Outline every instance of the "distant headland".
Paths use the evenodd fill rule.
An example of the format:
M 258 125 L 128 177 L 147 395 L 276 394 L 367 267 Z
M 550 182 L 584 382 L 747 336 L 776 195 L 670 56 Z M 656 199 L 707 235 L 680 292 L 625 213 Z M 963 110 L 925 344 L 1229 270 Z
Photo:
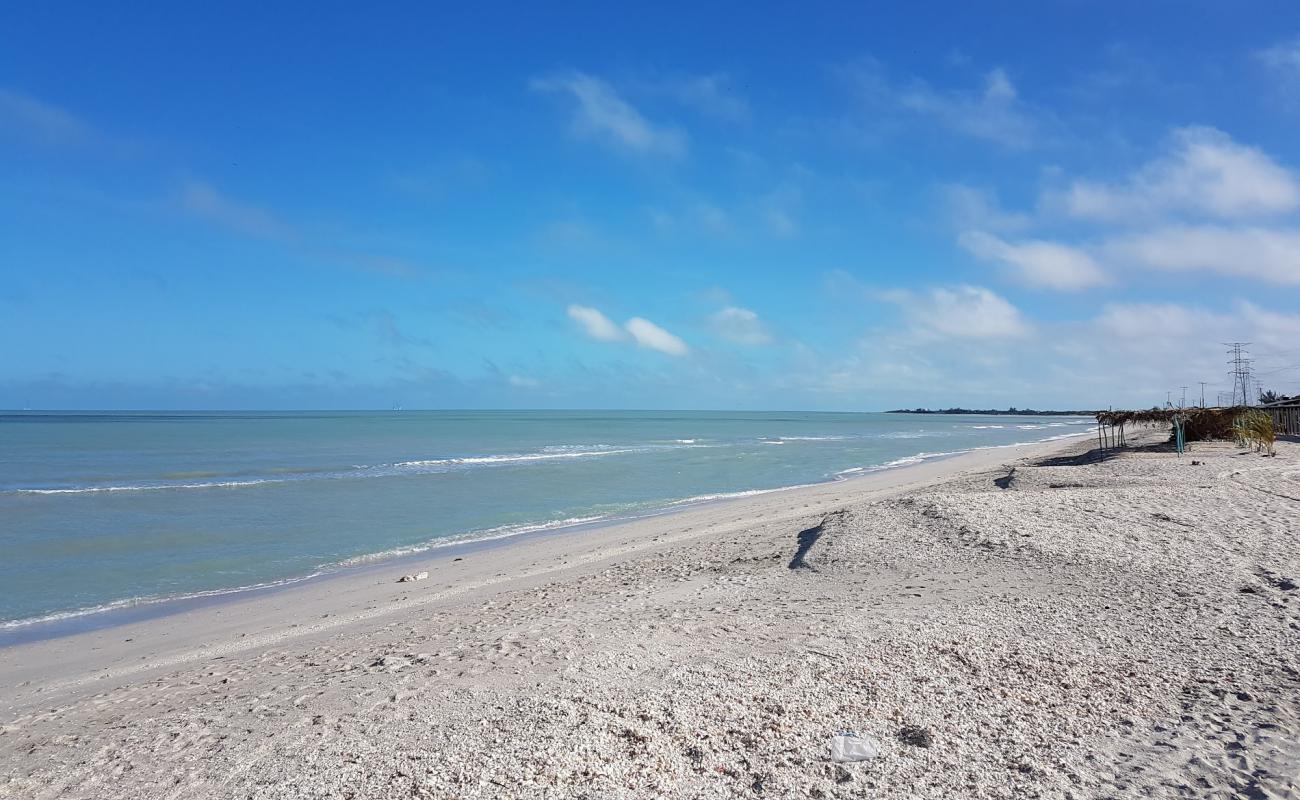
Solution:
M 1071 410 L 1049 410 L 1021 409 L 1014 407 L 1006 409 L 969 409 L 957 407 L 959 408 L 935 409 L 922 408 L 908 409 L 897 409 L 891 410 L 885 413 L 932 414 L 995 415 L 1008 416 L 1012 415 L 1031 416 L 1093 416 L 1095 412 L 1091 411 Z

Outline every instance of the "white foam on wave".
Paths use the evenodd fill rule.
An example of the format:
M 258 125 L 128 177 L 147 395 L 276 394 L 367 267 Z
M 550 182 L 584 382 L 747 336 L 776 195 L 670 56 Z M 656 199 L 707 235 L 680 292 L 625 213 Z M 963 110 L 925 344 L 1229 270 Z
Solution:
M 149 595 L 122 599 L 103 604 L 77 609 L 52 613 L 28 618 L 0 622 L 0 630 L 19 628 L 37 624 L 60 621 L 118 610 L 178 601 L 227 596 L 246 592 L 283 587 L 318 577 L 327 573 L 323 569 L 305 575 L 223 589 L 216 589 L 161 595 Z
M 643 452 L 647 448 L 624 448 L 622 449 L 568 450 L 519 454 L 511 454 L 418 460 L 399 462 L 394 465 L 398 468 L 473 465 L 542 461 L 557 459 L 584 458 L 639 452 Z
M 924 452 L 876 465 L 851 467 L 834 473 L 833 480 L 842 480 L 860 473 L 876 472 L 919 463 L 936 458 L 952 456 L 981 450 L 1013 448 L 1028 445 L 1090 435 L 1090 432 L 1070 432 L 1028 441 L 978 446 L 951 451 L 933 452 Z
M 295 477 L 276 477 L 176 483 L 151 482 L 132 484 L 92 486 L 14 488 L 0 490 L 0 494 L 7 493 L 41 495 L 87 494 L 148 491 L 245 488 L 266 485 L 322 480 L 355 479 L 398 476 L 422 470 L 438 471 L 463 466 L 475 466 L 596 457 L 650 451 L 651 447 L 616 447 L 605 445 L 559 445 L 545 448 L 539 452 L 415 460 L 377 465 L 353 464 L 350 470 L 322 471 L 306 471 Z
M 247 592 L 283 587 L 320 577 L 339 570 L 473 541 L 488 541 L 507 538 L 533 532 L 563 528 L 610 519 L 606 516 L 584 516 L 530 524 L 508 525 L 444 537 L 418 544 L 352 557 L 322 567 L 308 574 L 277 580 L 229 588 L 127 598 L 98 605 L 15 620 L 0 622 L 0 630 L 18 628 L 137 607 L 179 601 L 234 595 Z
M 268 484 L 289 482 L 293 479 L 256 479 L 254 480 L 223 481 L 177 484 L 150 484 L 56 488 L 24 488 L 7 490 L 8 493 L 47 495 L 120 492 L 135 491 L 154 491 L 172 489 L 236 488 Z
M 791 489 L 800 487 L 797 485 L 780 487 L 715 493 L 698 495 L 673 501 L 668 505 L 676 507 L 720 500 L 754 496 Z
M 784 436 L 778 437 L 782 441 L 842 441 L 850 437 L 837 435 L 829 435 L 827 436 Z
M 356 556 L 337 562 L 336 567 L 350 567 L 419 553 L 463 543 L 497 540 L 534 532 L 557 529 L 613 519 L 605 515 L 574 517 L 538 523 L 507 525 L 500 526 L 441 537 L 417 544 Z

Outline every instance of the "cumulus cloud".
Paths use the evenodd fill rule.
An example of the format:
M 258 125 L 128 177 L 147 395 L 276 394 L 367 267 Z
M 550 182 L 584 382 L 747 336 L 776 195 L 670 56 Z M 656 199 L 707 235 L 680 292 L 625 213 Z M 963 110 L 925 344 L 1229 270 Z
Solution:
M 973 225 L 958 236 L 959 246 L 983 261 L 1001 265 L 1021 284 L 1059 290 L 1077 290 L 1109 283 L 1121 270 L 1140 268 L 1173 271 L 1201 271 L 1291 285 L 1300 284 L 1300 229 L 1275 219 L 1300 210 L 1300 177 L 1259 149 L 1237 142 L 1219 130 L 1203 127 L 1183 127 L 1170 133 L 1164 153 L 1117 182 L 1074 180 L 1065 190 L 1043 193 L 1040 208 L 1055 210 L 1094 226 L 1084 242 L 1041 239 L 1012 240 L 994 233 L 1000 224 L 1007 231 L 1036 220 L 1004 213 L 992 198 L 962 185 L 944 188 L 955 219 L 988 220 L 985 225 Z
M 605 81 L 580 72 L 570 72 L 532 80 L 531 86 L 538 91 L 568 95 L 575 103 L 573 125 L 579 135 L 596 139 L 629 152 L 677 157 L 685 154 L 688 146 L 685 135 L 676 129 L 654 125 Z
M 620 327 L 599 310 L 594 308 L 574 304 L 567 307 L 567 315 L 579 325 L 587 336 L 602 341 L 630 341 L 641 347 L 676 356 L 684 356 L 690 349 L 682 339 L 650 321 L 640 317 L 630 318 Z
M 1079 249 L 1051 241 L 1033 240 L 1011 243 L 982 231 L 967 231 L 958 238 L 961 246 L 981 260 L 1000 264 L 1008 268 L 1017 280 L 1031 286 L 1059 290 L 1078 290 L 1108 283 L 1107 276 L 1093 258 Z
M 1281 284 L 1300 285 L 1300 231 L 1254 227 L 1229 227 L 1213 225 L 1164 227 L 1115 239 L 1107 244 L 1107 250 L 1115 259 L 1146 267 L 1171 271 L 1203 270 L 1234 277 L 1253 278 Z
M 734 343 L 746 345 L 763 345 L 772 342 L 772 336 L 757 313 L 749 309 L 733 306 L 728 306 L 712 314 L 709 319 L 711 327 L 719 336 Z
M 574 304 L 568 307 L 567 313 L 570 318 L 581 326 L 585 333 L 592 338 L 604 341 L 617 341 L 625 339 L 627 335 L 625 331 L 597 309 Z
M 1170 138 L 1169 152 L 1138 169 L 1127 181 L 1111 184 L 1080 180 L 1072 184 L 1066 191 L 1049 194 L 1045 199 L 1048 207 L 1058 207 L 1071 216 L 1110 222 L 1143 221 L 1164 213 L 1185 213 L 1225 219 L 1288 213 L 1300 206 L 1300 184 L 1294 175 L 1257 148 L 1239 144 L 1217 128 L 1187 127 L 1175 130 Z
M 633 317 L 625 322 L 625 328 L 639 346 L 675 356 L 683 356 L 689 352 L 689 348 L 683 340 L 655 324 L 640 317 Z
M 926 338 L 1004 339 L 1022 337 L 1030 331 L 1030 326 L 1013 304 L 986 288 L 966 285 L 951 287 L 936 287 L 923 292 L 897 290 L 880 293 L 879 297 L 900 307 L 916 333 Z

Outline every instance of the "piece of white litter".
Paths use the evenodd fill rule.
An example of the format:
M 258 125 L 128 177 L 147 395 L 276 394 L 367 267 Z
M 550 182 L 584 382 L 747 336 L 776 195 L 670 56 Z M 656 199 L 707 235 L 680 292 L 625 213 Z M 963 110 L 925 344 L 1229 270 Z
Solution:
M 829 743 L 829 749 L 831 760 L 835 762 L 854 762 L 867 760 L 879 757 L 881 753 L 879 745 L 874 739 L 862 737 L 852 732 L 844 731 L 832 737 Z
M 429 578 L 429 574 L 426 570 L 412 575 L 404 575 L 399 578 L 397 582 L 409 582 L 423 580 Z

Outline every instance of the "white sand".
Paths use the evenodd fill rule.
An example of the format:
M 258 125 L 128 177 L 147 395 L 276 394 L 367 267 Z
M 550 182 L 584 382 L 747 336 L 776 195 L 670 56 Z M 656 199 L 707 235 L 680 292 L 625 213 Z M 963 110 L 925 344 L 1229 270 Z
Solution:
M 850 481 L 748 498 L 607 528 L 559 534 L 451 559 L 432 557 L 106 631 L 0 650 L 0 798 L 864 796 L 895 797 L 1300 797 L 1300 444 L 1281 443 L 1275 460 L 1242 454 L 1230 445 L 1195 445 L 1189 457 L 1137 452 L 1101 464 L 1032 466 L 1058 444 L 975 453 Z M 827 760 L 827 739 L 846 728 L 877 740 L 882 757 L 841 767 Z M 805 534 L 804 568 L 790 568 L 803 532 L 821 524 L 820 536 Z M 396 578 L 423 570 L 430 579 L 398 584 Z M 1008 489 L 993 484 L 1017 465 Z

